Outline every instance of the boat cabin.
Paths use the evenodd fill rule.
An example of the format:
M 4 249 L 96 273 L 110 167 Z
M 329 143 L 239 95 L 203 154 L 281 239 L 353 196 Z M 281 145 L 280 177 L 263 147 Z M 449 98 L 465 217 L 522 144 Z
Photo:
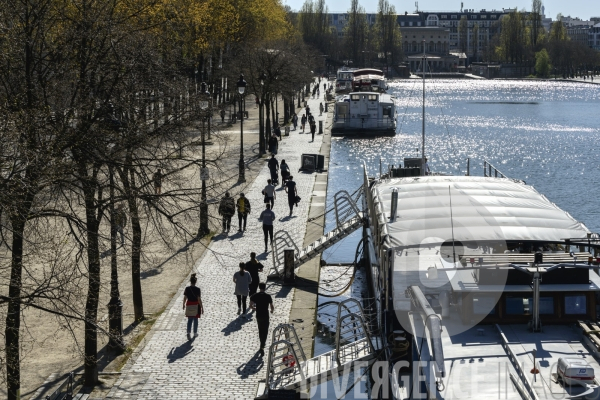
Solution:
M 375 92 L 353 92 L 337 98 L 334 113 L 334 120 L 332 128 L 332 133 L 345 133 L 360 132 L 377 134 L 380 133 L 395 134 L 396 124 L 396 108 L 393 96 L 387 94 Z

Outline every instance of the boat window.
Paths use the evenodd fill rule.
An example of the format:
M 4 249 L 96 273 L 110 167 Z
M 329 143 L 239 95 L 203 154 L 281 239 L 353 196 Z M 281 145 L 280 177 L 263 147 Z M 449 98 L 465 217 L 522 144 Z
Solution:
M 352 94 L 351 96 L 351 100 L 354 101 L 359 101 L 360 97 L 360 95 L 356 94 Z
M 586 295 L 565 295 L 565 314 L 577 315 L 578 314 L 587 314 L 586 299 Z
M 389 107 L 384 107 L 383 110 L 383 115 L 386 116 L 390 116 L 391 114 L 391 106 L 387 106 Z
M 506 306 L 506 314 L 511 315 L 528 315 L 532 314 L 533 310 L 533 299 L 530 297 L 515 296 L 511 296 L 506 298 L 505 302 Z M 550 315 L 554 314 L 554 297 L 540 297 L 540 315 Z
M 489 296 L 479 296 L 473 298 L 473 314 L 478 315 L 495 315 L 495 310 L 496 298 Z
M 369 94 L 368 96 L 368 100 L 371 101 L 377 101 L 377 97 L 379 97 L 375 94 Z

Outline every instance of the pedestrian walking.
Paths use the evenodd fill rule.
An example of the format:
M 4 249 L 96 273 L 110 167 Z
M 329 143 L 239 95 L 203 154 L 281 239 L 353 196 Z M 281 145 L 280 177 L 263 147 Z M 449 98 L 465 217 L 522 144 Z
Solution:
M 238 232 L 245 231 L 246 227 L 247 217 L 251 210 L 250 201 L 245 197 L 244 193 L 240 193 L 240 198 L 238 199 L 236 204 L 238 216 Z
M 260 103 L 259 99 L 256 95 L 255 97 L 255 108 L 258 108 Z
M 253 295 L 250 300 L 250 307 L 254 310 L 258 327 L 259 334 L 260 348 L 259 350 L 260 356 L 264 356 L 264 349 L 268 335 L 270 322 L 269 309 L 270 308 L 271 315 L 274 311 L 274 307 L 272 297 L 266 293 L 266 283 L 262 282 L 258 284 L 260 292 Z
M 238 311 L 238 315 L 242 314 L 240 313 L 246 314 L 247 308 L 247 298 L 249 294 L 249 288 L 252 281 L 251 276 L 249 272 L 245 270 L 245 263 L 241 262 L 239 264 L 239 270 L 233 276 L 233 281 L 235 284 L 235 294 L 237 298 Z
M 269 148 L 269 152 L 273 154 L 277 154 L 278 145 L 278 141 L 276 136 L 275 135 L 271 135 L 268 142 Z
M 163 176 L 161 172 L 161 169 L 158 169 L 153 175 L 152 179 L 154 184 L 155 194 L 161 195 L 162 178 Z
M 273 223 L 275 219 L 275 213 L 271 209 L 271 204 L 266 204 L 266 208 L 261 214 L 259 219 L 262 221 L 262 226 L 264 235 L 265 247 L 265 253 L 267 253 L 268 249 L 267 245 L 269 236 L 271 241 L 271 247 L 273 244 Z
M 124 244 L 124 229 L 126 225 L 127 221 L 127 215 L 123 207 L 123 204 L 119 203 L 116 207 L 115 212 L 115 226 L 116 232 L 120 234 L 121 246 L 125 245 Z
M 275 186 L 272 184 L 272 180 L 268 178 L 267 183 L 267 184 L 263 190 L 262 189 L 262 193 L 264 196 L 264 202 L 265 204 L 270 203 L 272 209 L 274 206 L 274 201 L 276 198 Z
M 292 117 L 292 123 L 294 128 L 294 132 L 297 128 L 298 120 L 298 117 L 296 113 L 294 113 Z
M 264 266 L 256 259 L 256 255 L 255 251 L 250 253 L 251 260 L 246 263 L 245 268 L 246 266 L 246 271 L 250 273 L 252 280 L 249 287 L 249 297 L 253 296 L 257 291 L 258 286 L 260 282 L 259 272 L 263 272 Z
M 270 172 L 271 178 L 274 184 L 278 179 L 277 175 L 279 168 L 279 163 L 277 159 L 275 158 L 275 154 L 272 154 L 270 159 L 267 164 Z
M 281 176 L 282 178 L 281 187 L 284 187 L 285 183 L 288 178 L 290 174 L 290 170 L 288 165 L 283 158 L 280 165 Z
M 276 126 L 273 131 L 275 136 L 277 137 L 280 142 L 282 139 L 280 126 Z
M 225 110 L 223 109 L 221 109 L 220 114 L 222 122 L 223 123 L 224 123 L 225 117 Z
M 218 210 L 219 214 L 223 217 L 223 232 L 229 232 L 231 223 L 231 219 L 235 212 L 235 203 L 234 199 L 230 196 L 229 192 L 225 192 L 225 197 L 221 199 Z
M 316 131 L 316 124 L 314 120 L 312 120 L 310 125 L 310 129 L 312 137 L 312 141 L 314 142 L 315 135 Z
M 196 286 L 197 278 L 195 273 L 193 273 L 190 278 L 190 286 L 186 287 L 184 291 L 183 304 L 183 309 L 185 310 L 185 314 L 188 319 L 187 326 L 187 339 L 191 341 L 191 336 L 192 324 L 193 326 L 194 337 L 197 337 L 198 324 L 198 320 L 204 312 L 201 296 L 201 292 L 200 288 Z
M 301 118 L 301 123 L 302 133 L 304 133 L 305 129 L 305 124 L 306 126 L 307 119 L 305 114 L 303 114 Z
M 320 115 L 322 115 L 324 110 L 324 107 L 322 101 L 320 104 Z
M 324 90 L 325 92 L 327 88 L 327 83 L 326 82 L 323 84 Z
M 285 185 L 285 190 L 288 196 L 288 203 L 290 211 L 289 216 L 292 216 L 293 208 L 296 203 L 297 205 L 297 189 L 296 184 L 293 180 L 293 176 L 289 176 L 289 178 Z

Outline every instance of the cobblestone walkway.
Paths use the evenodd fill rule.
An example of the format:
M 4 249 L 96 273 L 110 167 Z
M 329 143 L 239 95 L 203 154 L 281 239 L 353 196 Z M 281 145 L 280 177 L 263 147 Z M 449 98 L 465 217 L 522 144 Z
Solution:
M 119 399 L 253 399 L 258 381 L 265 378 L 264 360 L 257 355 L 259 344 L 257 327 L 253 313 L 246 319 L 238 318 L 236 301 L 232 279 L 240 261 L 248 261 L 250 252 L 254 250 L 265 267 L 261 280 L 265 280 L 272 263 L 271 252 L 263 254 L 264 244 L 261 223 L 258 218 L 264 207 L 261 191 L 270 175 L 266 164 L 246 194 L 251 203 L 252 211 L 248 218 L 247 230 L 243 235 L 237 232 L 237 215 L 232 220 L 232 227 L 229 235 L 219 234 L 212 240 L 209 251 L 195 264 L 206 312 L 199 321 L 198 336 L 193 342 L 186 339 L 186 319 L 182 311 L 183 286 L 153 327 L 146 345 L 133 362 L 126 366 L 121 377 L 106 398 Z M 319 153 L 323 135 L 316 135 L 313 143 L 310 134 L 299 134 L 297 130 L 290 133 L 280 144 L 278 160 L 285 159 L 297 184 L 298 194 L 302 199 L 292 218 L 288 217 L 287 194 L 278 187 L 274 209 L 277 219 L 273 231 L 285 229 L 299 245 L 303 242 L 310 203 L 314 188 L 315 175 L 298 172 L 301 153 Z M 269 283 L 267 291 L 274 297 L 275 312 L 271 318 L 271 331 L 277 324 L 288 322 L 294 289 Z M 308 98 L 308 102 L 317 121 L 325 119 L 325 115 L 319 117 L 319 99 Z

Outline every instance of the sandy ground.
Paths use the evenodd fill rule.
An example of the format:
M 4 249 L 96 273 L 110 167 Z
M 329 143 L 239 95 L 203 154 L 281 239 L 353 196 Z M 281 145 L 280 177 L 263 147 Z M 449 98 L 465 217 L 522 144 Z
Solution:
M 124 246 L 118 249 L 120 297 L 123 303 L 123 325 L 128 345 L 134 347 L 140 339 L 140 334 L 149 329 L 150 325 L 169 302 L 205 249 L 208 238 L 198 243 L 177 235 L 169 229 L 157 230 L 149 221 L 157 216 L 145 207 L 142 212 L 142 229 L 144 237 L 142 267 L 142 281 L 144 312 L 150 322 L 134 325 L 131 283 L 130 242 L 126 239 Z M 70 371 L 82 372 L 83 332 L 82 323 L 58 317 L 31 308 L 23 311 L 21 382 L 21 394 L 23 399 L 36 398 L 50 393 L 50 388 L 63 380 Z M 239 124 L 229 127 L 223 125 L 222 140 L 215 140 L 213 145 L 207 147 L 207 157 L 223 150 L 225 156 L 217 176 L 210 178 L 221 181 L 207 197 L 219 199 L 224 190 L 229 190 L 235 196 L 252 182 L 267 159 L 258 158 L 257 110 L 248 103 L 250 118 L 244 122 L 245 155 L 248 166 L 246 173 L 247 183 L 237 185 L 237 162 L 239 158 Z M 109 300 L 110 266 L 109 243 L 105 241 L 101 246 L 101 251 L 105 252 L 102 262 L 102 290 L 98 316 L 100 326 L 108 330 L 108 311 L 106 305 Z M 47 258 L 60 261 L 71 259 L 76 256 L 76 249 L 71 241 L 59 239 L 67 230 L 63 223 L 49 224 L 51 241 L 60 242 L 62 246 L 48 244 L 47 249 L 60 247 L 62 254 Z M 108 340 L 105 334 L 99 334 L 100 371 L 114 371 L 119 369 L 124 360 L 116 360 L 105 351 Z M 83 313 L 87 283 L 84 270 L 76 281 L 70 282 L 81 305 L 79 312 Z M 211 231 L 220 232 L 220 220 L 216 211 L 216 204 L 212 204 L 209 209 Z M 2 277 L 7 276 L 6 266 L 9 260 L 6 246 L 2 244 L 0 259 L 3 268 Z M 186 229 L 193 233 L 197 231 L 199 221 L 189 218 L 184 221 Z M 116 376 L 102 374 L 100 379 L 108 389 Z M 199 182 L 198 171 L 190 169 L 187 178 L 191 182 Z M 6 309 L 0 309 L 0 328 L 3 336 Z M 0 383 L 0 397 L 6 396 L 5 375 Z M 51 267 L 41 262 L 35 271 L 41 273 Z M 45 247 L 41 246 L 34 252 L 38 258 L 43 257 Z M 168 182 L 163 182 L 163 192 L 169 189 Z M 43 391 L 37 390 L 48 380 L 48 384 Z M 126 237 L 131 232 L 129 225 L 125 230 Z M 2 339 L 1 348 L 3 360 L 4 351 Z M 235 218 L 232 225 L 237 226 Z M 201 153 L 198 147 L 197 156 Z

